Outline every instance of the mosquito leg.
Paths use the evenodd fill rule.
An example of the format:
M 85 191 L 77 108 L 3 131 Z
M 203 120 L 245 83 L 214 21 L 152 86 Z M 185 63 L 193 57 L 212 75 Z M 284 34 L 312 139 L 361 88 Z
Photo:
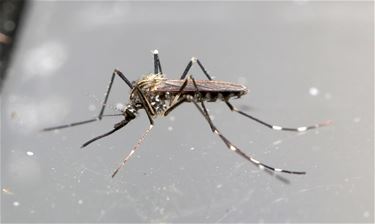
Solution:
M 200 112 L 205 118 L 209 124 L 212 131 L 213 132 L 218 135 L 227 147 L 229 149 L 235 152 L 250 162 L 254 164 L 260 168 L 260 169 L 264 169 L 265 168 L 271 171 L 275 172 L 279 172 L 291 174 L 306 174 L 306 172 L 302 171 L 293 171 L 276 168 L 273 167 L 263 163 L 257 160 L 251 156 L 245 153 L 238 147 L 233 144 L 225 137 L 221 133 L 216 127 L 213 123 L 209 116 L 209 115 L 205 107 L 203 102 L 201 102 L 202 109 L 197 103 L 198 102 L 192 101 L 197 108 Z
M 94 118 L 94 119 L 87 120 L 73 123 L 69 124 L 56 126 L 42 129 L 42 131 L 49 131 L 61 129 L 69 127 L 71 127 L 84 124 L 89 123 L 96 121 L 98 121 L 98 118 Z
M 326 121 L 316 124 L 308 126 L 304 126 L 296 128 L 283 127 L 275 125 L 270 124 L 257 118 L 250 115 L 240 110 L 235 107 L 230 103 L 227 101 L 225 102 L 230 109 L 230 110 L 238 113 L 255 121 L 261 124 L 274 130 L 282 131 L 286 131 L 303 132 L 308 130 L 317 128 L 329 125 L 333 122 L 331 121 Z
M 198 59 L 194 57 L 192 57 L 184 71 L 181 77 L 179 78 L 182 79 L 180 80 L 185 79 L 185 78 L 189 71 L 191 67 L 194 63 L 197 63 L 205 75 L 208 79 L 208 80 L 212 80 L 212 78 L 199 60 L 200 59 Z
M 130 159 L 131 155 L 132 156 L 142 143 L 147 134 L 150 132 L 153 127 L 154 122 L 152 117 L 155 113 L 154 109 L 153 108 L 148 100 L 138 86 L 135 86 L 134 89 L 138 95 L 145 110 L 150 122 L 150 126 L 149 127 L 144 133 L 138 141 L 133 147 L 133 148 L 129 154 L 124 158 L 122 162 L 116 169 L 113 173 L 112 176 L 112 178 L 116 175 L 121 168 L 125 165 L 126 161 Z
M 118 172 L 125 164 L 131 157 L 139 147 L 142 143 L 147 135 L 151 130 L 154 127 L 152 126 L 154 125 L 150 124 L 149 128 L 148 128 L 133 147 L 129 154 L 125 157 L 124 158 L 120 165 L 116 168 L 112 175 L 112 179 Z
M 74 126 L 88 123 L 95 121 L 99 120 L 97 119 L 99 118 L 96 118 L 92 119 L 79 122 L 73 123 L 70 124 L 57 126 L 43 129 L 42 131 L 48 131 L 60 129 Z M 110 117 L 117 116 L 121 116 L 124 114 L 104 114 L 106 115 L 102 115 L 102 117 Z
M 184 89 L 188 83 L 188 78 L 185 78 L 185 79 L 181 86 L 179 90 L 173 99 L 174 100 L 170 100 L 170 102 L 169 106 L 171 106 L 177 103 L 179 100 L 182 94 Z
M 183 103 L 186 102 L 186 98 L 180 98 L 179 100 L 168 107 L 165 111 L 163 116 L 166 116 L 173 110 Z
M 149 102 L 137 85 L 134 88 L 139 96 L 150 122 L 150 126 L 153 126 L 154 120 L 153 122 L 152 115 L 154 112 Z M 106 133 L 98 136 L 88 141 L 81 146 L 81 148 L 85 147 L 95 141 L 102 138 L 107 136 L 115 132 L 123 127 L 130 121 L 136 117 L 129 117 L 129 118 L 122 121 L 116 124 L 115 123 L 114 129 L 109 132 Z
M 223 135 L 221 133 L 216 127 L 213 123 L 210 117 L 203 101 L 201 102 L 201 106 L 199 106 L 195 99 L 191 99 L 191 100 L 200 112 L 205 118 L 207 122 L 208 122 L 213 133 L 217 134 L 221 139 L 227 147 L 229 149 L 235 152 L 249 161 L 257 166 L 261 169 L 265 168 L 271 171 L 276 172 L 280 172 L 292 174 L 306 174 L 306 172 L 302 171 L 294 171 L 286 170 L 278 168 L 275 168 L 265 164 L 257 160 L 251 156 L 245 153 L 238 147 L 233 144 Z M 196 84 L 195 79 L 191 76 L 188 77 L 193 81 L 193 83 L 196 89 L 196 94 L 199 94 L 199 90 Z
M 151 125 L 155 124 L 154 123 L 152 116 L 156 113 L 150 103 L 139 88 L 137 85 L 135 88 L 135 91 L 136 89 L 139 97 L 140 97 L 143 107 L 145 110 Z
M 154 49 L 156 50 L 153 50 L 152 52 L 154 56 L 154 74 L 159 74 L 157 73 L 163 74 L 160 61 L 158 53 L 158 50 Z
M 112 75 L 110 82 L 108 86 L 108 88 L 105 94 L 105 98 L 103 102 L 101 110 L 98 116 L 98 119 L 101 120 L 104 112 L 109 95 L 110 91 L 112 87 L 112 85 L 114 81 L 115 75 L 117 75 L 132 89 L 133 87 L 131 83 L 119 70 L 115 69 Z
M 42 131 L 48 131 L 60 129 L 89 123 L 101 120 L 103 117 L 104 112 L 109 95 L 112 85 L 114 81 L 115 76 L 117 75 L 132 89 L 133 87 L 131 83 L 119 70 L 115 69 L 112 74 L 105 96 L 99 115 L 95 118 L 83 121 L 71 123 L 72 124 L 61 125 L 53 127 L 42 129 Z

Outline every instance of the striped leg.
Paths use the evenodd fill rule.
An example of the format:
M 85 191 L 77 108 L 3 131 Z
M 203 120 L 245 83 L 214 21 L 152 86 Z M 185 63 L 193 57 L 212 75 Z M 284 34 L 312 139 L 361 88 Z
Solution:
M 302 171 L 293 171 L 276 168 L 272 167 L 257 160 L 251 156 L 245 153 L 238 147 L 233 144 L 223 135 L 221 133 L 216 127 L 209 116 L 208 112 L 203 101 L 201 102 L 201 106 L 199 106 L 195 99 L 190 99 L 190 101 L 194 103 L 194 104 L 200 112 L 205 118 L 207 122 L 208 122 L 213 133 L 217 134 L 221 139 L 227 147 L 229 149 L 235 152 L 261 169 L 265 168 L 271 171 L 275 172 L 279 172 L 291 174 L 300 174 L 298 175 L 306 174 L 306 172 Z M 199 94 L 198 88 L 194 79 L 192 76 L 188 77 L 192 80 L 198 93 L 195 94 Z
M 227 148 L 235 152 L 261 169 L 265 168 L 274 172 L 279 172 L 291 174 L 297 174 L 301 175 L 302 174 L 306 174 L 306 172 L 302 171 L 294 171 L 286 170 L 278 168 L 275 168 L 265 164 L 257 160 L 251 156 L 244 153 L 241 149 L 230 142 L 227 138 L 223 136 L 219 130 L 215 126 L 210 118 L 206 108 L 203 102 L 201 102 L 201 108 L 196 101 L 192 101 L 197 108 L 205 118 L 209 124 L 212 131 L 213 132 L 218 135 L 225 144 Z
M 275 125 L 270 124 L 257 118 L 250 115 L 240 110 L 235 107 L 230 103 L 227 101 L 225 102 L 230 109 L 230 110 L 238 113 L 255 121 L 261 124 L 274 130 L 281 131 L 286 131 L 303 132 L 312 129 L 320 128 L 321 127 L 330 125 L 333 122 L 329 120 L 320 123 L 308 126 L 304 126 L 296 128 L 283 127 Z
M 142 136 L 141 136 L 137 142 L 133 147 L 129 154 L 125 157 L 124 158 L 120 165 L 116 168 L 112 175 L 112 179 L 125 164 L 131 157 L 139 147 L 142 143 L 147 135 L 151 130 L 153 127 L 153 125 L 151 123 L 148 129 L 146 129 L 146 130 Z

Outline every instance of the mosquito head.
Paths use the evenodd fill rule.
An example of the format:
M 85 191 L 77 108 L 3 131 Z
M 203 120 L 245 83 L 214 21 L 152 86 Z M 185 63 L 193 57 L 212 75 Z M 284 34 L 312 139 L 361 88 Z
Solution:
M 117 110 L 122 113 L 125 118 L 125 120 L 127 120 L 129 121 L 133 119 L 137 116 L 137 109 L 134 105 L 130 104 L 124 105 L 119 103 L 119 104 L 116 105 L 116 110 Z

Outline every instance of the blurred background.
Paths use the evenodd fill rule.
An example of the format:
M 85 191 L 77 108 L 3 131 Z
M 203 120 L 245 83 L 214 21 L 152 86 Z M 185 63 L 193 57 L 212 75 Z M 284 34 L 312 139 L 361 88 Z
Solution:
M 285 222 L 374 222 L 374 45 L 373 2 L 313 2 L 309 1 L 259 2 L 82 2 L 31 1 L 26 4 L 14 5 L 14 1 L 2 1 L 1 41 L 1 76 L 6 77 L 2 83 L 1 102 L 1 222 L 8 222 Z M 114 68 L 118 68 L 132 81 L 153 70 L 152 52 L 155 48 L 159 50 L 163 70 L 170 79 L 178 79 L 192 56 L 198 57 L 216 79 L 245 84 L 250 90 L 249 94 L 231 103 L 252 115 L 279 126 L 299 126 L 308 125 L 329 119 L 335 123 L 331 126 L 300 134 L 273 131 L 229 110 L 224 103 L 209 103 L 208 107 L 215 123 L 224 135 L 246 152 L 262 162 L 277 167 L 308 172 L 305 176 L 281 175 L 287 182 L 262 171 L 226 148 L 219 138 L 211 132 L 205 120 L 191 103 L 182 105 L 165 118 L 158 119 L 154 128 L 135 155 L 113 180 L 110 175 L 148 126 L 148 119 L 144 113 L 122 130 L 83 149 L 79 147 L 88 140 L 111 129 L 122 117 L 105 118 L 100 122 L 49 132 L 40 132 L 43 128 L 92 118 L 98 115 L 103 96 Z M 117 77 L 109 98 L 108 113 L 114 113 L 114 107 L 119 103 L 127 104 L 129 89 Z M 197 66 L 190 71 L 198 79 L 205 78 Z

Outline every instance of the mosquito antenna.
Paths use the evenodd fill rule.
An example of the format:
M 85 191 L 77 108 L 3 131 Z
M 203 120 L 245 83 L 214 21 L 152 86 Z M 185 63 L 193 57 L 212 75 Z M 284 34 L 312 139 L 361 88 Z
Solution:
M 152 123 L 149 127 L 138 140 L 136 144 L 133 147 L 129 154 L 125 157 L 124 158 L 121 164 L 117 167 L 115 171 L 113 172 L 112 177 L 112 179 L 125 164 L 139 147 L 143 142 L 148 133 L 150 132 L 153 127 Z

